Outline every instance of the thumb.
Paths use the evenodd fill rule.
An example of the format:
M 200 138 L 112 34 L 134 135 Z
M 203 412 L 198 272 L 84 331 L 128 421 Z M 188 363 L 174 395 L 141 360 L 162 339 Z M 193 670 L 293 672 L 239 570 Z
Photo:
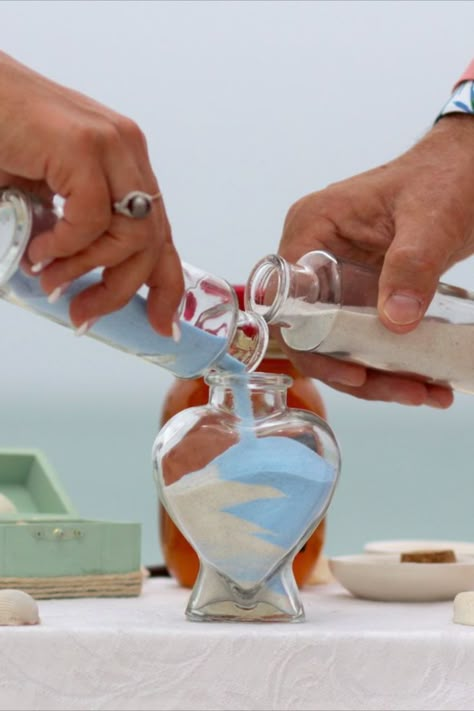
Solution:
M 422 319 L 435 293 L 440 277 L 448 263 L 449 236 L 439 228 L 420 224 L 420 220 L 415 220 L 397 226 L 395 237 L 386 253 L 379 281 L 378 310 L 382 322 L 393 332 L 404 333 L 413 330 Z

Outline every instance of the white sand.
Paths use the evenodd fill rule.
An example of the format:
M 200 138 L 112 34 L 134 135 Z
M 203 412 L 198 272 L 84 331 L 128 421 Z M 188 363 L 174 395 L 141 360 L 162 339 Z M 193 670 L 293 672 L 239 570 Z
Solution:
M 262 527 L 222 510 L 231 506 L 260 499 L 279 498 L 283 496 L 282 492 L 272 487 L 246 484 L 220 479 L 217 467 L 211 464 L 208 467 L 188 475 L 163 489 L 172 514 L 180 523 L 180 527 L 202 557 L 238 583 L 244 585 L 257 583 L 282 557 L 286 551 L 281 546 L 273 544 L 255 535 L 272 533 Z
M 427 380 L 443 384 L 456 390 L 474 394 L 474 323 L 452 323 L 434 318 L 425 318 L 413 332 L 401 335 L 392 333 L 382 325 L 375 309 L 368 307 L 350 307 L 319 309 L 315 314 L 314 305 L 297 304 L 298 311 L 279 314 L 281 320 L 292 324 L 291 329 L 282 329 L 282 334 L 290 347 L 348 359 L 381 370 L 415 375 Z

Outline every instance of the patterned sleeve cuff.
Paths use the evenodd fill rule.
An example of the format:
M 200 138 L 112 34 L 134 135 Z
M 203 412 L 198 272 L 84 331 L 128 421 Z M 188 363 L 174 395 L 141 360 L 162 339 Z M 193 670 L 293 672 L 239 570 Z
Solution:
M 453 90 L 457 88 L 459 84 L 460 84 L 466 81 L 474 80 L 474 59 L 473 59 L 464 72 L 459 78 L 456 83 Z
M 457 85 L 451 97 L 440 112 L 436 120 L 448 114 L 459 113 L 469 114 L 474 116 L 474 80 L 467 80 Z

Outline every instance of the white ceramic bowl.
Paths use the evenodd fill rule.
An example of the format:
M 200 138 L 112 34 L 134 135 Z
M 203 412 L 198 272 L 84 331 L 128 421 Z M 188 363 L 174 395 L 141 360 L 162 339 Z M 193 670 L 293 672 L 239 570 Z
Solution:
M 463 556 L 474 556 L 474 542 L 453 541 L 420 539 L 416 540 L 403 539 L 401 540 L 386 540 L 369 542 L 364 547 L 364 552 L 368 553 L 383 554 L 399 554 L 412 551 L 427 550 L 454 550 L 456 557 Z
M 333 557 L 329 559 L 329 568 L 338 582 L 355 596 L 371 600 L 401 602 L 420 602 L 452 600 L 457 593 L 474 589 L 474 558 L 467 557 L 459 558 L 457 563 L 401 563 L 398 555 L 361 554 L 357 555 Z

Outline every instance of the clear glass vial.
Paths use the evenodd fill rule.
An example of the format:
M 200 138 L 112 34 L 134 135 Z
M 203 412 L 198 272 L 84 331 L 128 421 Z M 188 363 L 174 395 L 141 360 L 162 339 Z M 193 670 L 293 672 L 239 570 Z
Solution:
M 155 332 L 148 322 L 145 297 L 137 293 L 125 307 L 120 310 L 102 317 L 87 330 L 87 335 L 116 348 L 163 367 L 181 378 L 195 378 L 213 369 L 238 370 L 255 368 L 264 355 L 268 340 L 267 326 L 261 317 L 241 311 L 233 288 L 224 280 L 190 265 L 182 264 L 186 289 L 179 310 L 181 338 L 178 343 Z M 45 205 L 33 196 L 16 189 L 0 190 L 0 297 L 60 324 L 72 328 L 69 316 L 69 304 L 74 295 L 100 280 L 101 274 L 98 269 L 75 280 L 57 302 L 51 304 L 41 288 L 37 277 L 29 276 L 20 268 L 30 239 L 55 223 L 62 216 L 57 208 Z
M 294 350 L 318 353 L 361 364 L 368 367 L 401 374 L 474 394 L 474 293 L 441 282 L 423 320 L 414 331 L 404 334 L 394 334 L 383 325 L 377 315 L 377 304 L 379 271 L 338 258 L 328 252 L 314 251 L 303 256 L 295 265 L 274 254 L 265 257 L 253 269 L 246 286 L 246 306 L 251 312 L 263 316 L 268 324 L 281 327 L 281 335 L 288 346 Z
M 160 431 L 153 447 L 154 472 L 160 498 L 171 518 L 198 554 L 200 569 L 186 611 L 186 617 L 196 621 L 294 621 L 303 619 L 304 612 L 292 568 L 293 559 L 323 518 L 333 495 L 340 469 L 340 453 L 335 437 L 326 422 L 311 412 L 287 408 L 286 395 L 292 380 L 288 376 L 268 373 L 238 374 L 213 373 L 206 377 L 210 390 L 209 404 L 184 410 L 172 417 Z

